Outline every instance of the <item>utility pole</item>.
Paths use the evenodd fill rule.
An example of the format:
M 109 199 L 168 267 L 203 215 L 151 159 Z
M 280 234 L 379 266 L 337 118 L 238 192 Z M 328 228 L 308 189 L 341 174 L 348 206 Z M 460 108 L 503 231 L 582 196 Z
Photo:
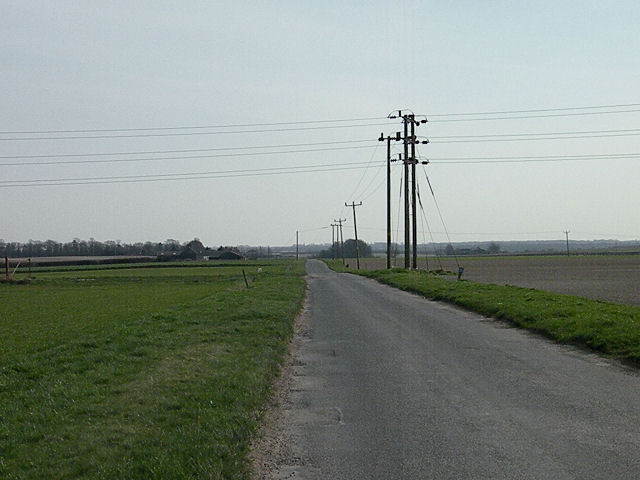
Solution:
M 568 258 L 570 256 L 569 241 L 569 235 L 570 231 L 564 231 L 566 238 L 566 246 L 567 254 Z
M 299 233 L 300 232 L 296 231 L 296 260 L 300 259 L 299 258 Z
M 391 165 L 391 140 L 395 139 L 388 135 L 386 139 L 387 143 L 387 269 L 391 269 Z M 398 141 L 402 138 L 400 132 L 396 132 L 395 140 Z M 380 134 L 379 141 L 385 141 L 384 133 Z
M 413 113 L 409 117 L 411 124 L 411 155 L 410 160 L 411 164 L 412 190 L 412 243 L 413 247 L 412 258 L 412 269 L 417 269 L 417 205 L 416 196 L 416 165 L 417 161 L 415 155 L 415 145 L 416 141 L 415 130 L 415 119 Z
M 331 247 L 334 252 L 334 259 L 337 259 L 337 248 L 335 240 L 335 236 L 334 234 L 335 228 L 333 227 L 337 227 L 337 225 L 332 223 L 333 224 L 330 224 L 332 228 L 332 247 Z
M 353 209 L 354 224 L 355 240 L 356 257 L 357 261 L 357 269 L 359 270 L 360 265 L 359 258 L 359 253 L 358 238 L 357 231 L 356 214 L 355 207 L 360 205 L 361 207 L 362 203 L 361 201 L 358 205 L 354 202 L 350 205 L 345 202 L 345 207 L 351 206 Z
M 404 142 L 404 154 L 403 158 L 404 170 L 404 195 L 405 199 L 404 203 L 405 217 L 404 221 L 405 229 L 404 235 L 405 249 L 405 256 L 404 267 L 407 269 L 412 268 L 417 269 L 417 212 L 416 189 L 416 181 L 415 166 L 418 162 L 415 153 L 415 143 L 429 143 L 428 140 L 419 142 L 415 134 L 415 126 L 427 122 L 426 118 L 417 122 L 413 113 L 403 115 L 402 110 L 398 110 L 398 115 L 388 115 L 390 119 L 398 118 L 402 118 L 404 134 L 403 138 Z M 411 202 L 409 198 L 409 164 L 411 164 L 411 181 L 412 185 Z M 411 245 L 413 242 L 413 255 L 411 255 Z M 411 133 L 409 136 L 409 123 L 411 126 Z M 409 145 L 411 145 L 411 153 L 409 153 Z
M 333 221 L 338 223 L 340 239 L 341 251 L 341 253 L 343 265 L 345 265 L 344 244 L 343 238 L 342 223 L 346 221 L 346 219 L 341 219 L 335 220 Z
M 403 117 L 403 129 L 404 133 L 403 140 L 404 152 L 403 156 L 404 172 L 404 215 L 405 213 L 404 222 L 404 269 L 410 269 L 410 231 L 409 212 L 410 208 L 409 199 L 409 190 L 408 181 L 409 177 L 408 158 L 408 116 L 402 116 L 399 110 L 398 115 Z

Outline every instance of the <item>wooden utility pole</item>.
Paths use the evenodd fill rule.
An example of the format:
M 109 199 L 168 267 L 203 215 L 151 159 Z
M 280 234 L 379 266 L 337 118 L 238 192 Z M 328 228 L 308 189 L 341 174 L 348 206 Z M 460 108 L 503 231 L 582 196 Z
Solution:
M 386 231 L 387 239 L 387 269 L 391 269 L 391 239 L 392 241 L 391 231 L 391 162 L 396 160 L 391 160 L 391 140 L 401 141 L 401 132 L 396 132 L 395 138 L 390 136 L 384 137 L 384 133 L 380 133 L 379 141 L 387 141 L 387 210 L 386 214 L 387 220 L 387 233 Z
M 346 262 L 345 261 L 344 245 L 343 232 L 342 225 L 342 221 L 346 221 L 346 219 L 342 220 L 339 220 L 340 240 L 341 250 L 341 254 L 343 265 L 344 266 Z
M 300 232 L 296 231 L 296 260 L 300 259 L 299 258 L 299 233 Z
M 404 137 L 403 135 L 404 145 L 403 163 L 404 165 L 404 206 L 405 214 L 404 223 L 405 227 L 404 238 L 404 258 L 405 256 L 404 267 L 407 269 L 412 268 L 417 269 L 417 208 L 416 191 L 417 187 L 416 174 L 416 165 L 419 161 L 416 159 L 415 144 L 420 143 L 428 143 L 428 140 L 419 142 L 415 134 L 415 126 L 427 122 L 426 118 L 416 122 L 414 113 L 404 114 L 402 110 L 398 110 L 398 115 L 389 115 L 389 119 L 401 118 L 403 122 Z M 412 186 L 411 195 L 411 201 L 409 198 L 409 166 L 411 163 L 411 182 Z M 413 244 L 413 255 L 411 255 L 411 244 Z M 409 124 L 411 124 L 411 132 L 409 135 Z M 409 145 L 411 145 L 411 152 L 409 152 Z M 425 164 L 429 162 L 421 162 Z
M 334 254 L 334 259 L 337 259 L 337 250 L 335 242 L 335 228 L 337 225 L 332 223 L 330 225 L 332 229 L 332 245 L 331 249 L 333 250 Z
M 343 238 L 342 223 L 346 221 L 346 219 L 341 219 L 335 220 L 333 221 L 338 223 L 339 231 L 339 235 L 340 239 L 339 239 L 341 247 L 341 253 L 343 265 L 345 265 L 344 244 Z
M 566 238 L 566 248 L 568 258 L 570 256 L 569 241 L 569 235 L 570 231 L 564 231 Z
M 359 270 L 360 265 L 359 258 L 359 249 L 358 240 L 357 229 L 356 214 L 355 207 L 360 205 L 361 207 L 362 203 L 361 201 L 358 205 L 354 202 L 350 205 L 345 202 L 345 207 L 351 206 L 353 210 L 354 225 L 355 241 L 356 256 L 357 264 L 357 269 Z
M 412 269 L 417 269 L 417 212 L 416 189 L 416 164 L 417 162 L 415 152 L 416 137 L 415 134 L 415 118 L 413 114 L 408 116 L 411 123 L 411 155 L 410 160 L 411 164 L 412 190 L 412 249 L 413 247 L 412 256 Z
M 389 135 L 387 138 L 387 269 L 391 269 L 391 169 L 390 165 L 391 161 L 391 138 Z M 381 133 L 381 139 L 383 136 Z
M 404 268 L 409 269 L 410 267 L 410 207 L 409 196 L 409 187 L 408 183 L 409 179 L 409 171 L 408 162 L 409 158 L 408 139 L 408 115 L 402 116 L 403 122 L 404 138 L 403 136 L 404 150 L 403 160 L 404 168 L 404 212 L 405 216 L 404 221 Z M 402 113 L 399 110 L 399 115 Z

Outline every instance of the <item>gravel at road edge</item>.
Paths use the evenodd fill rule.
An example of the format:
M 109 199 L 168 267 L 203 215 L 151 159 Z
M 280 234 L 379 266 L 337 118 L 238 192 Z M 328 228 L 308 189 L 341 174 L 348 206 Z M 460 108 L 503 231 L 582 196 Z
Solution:
M 293 465 L 301 465 L 304 461 L 296 455 L 292 447 L 295 443 L 288 421 L 289 417 L 287 413 L 291 408 L 291 403 L 289 395 L 293 379 L 296 353 L 308 337 L 309 329 L 308 296 L 301 311 L 297 316 L 294 323 L 294 334 L 289 344 L 289 351 L 280 374 L 274 384 L 272 396 L 263 417 L 262 428 L 252 443 L 249 456 L 251 465 L 251 480 L 279 480 L 296 475 L 287 467 Z

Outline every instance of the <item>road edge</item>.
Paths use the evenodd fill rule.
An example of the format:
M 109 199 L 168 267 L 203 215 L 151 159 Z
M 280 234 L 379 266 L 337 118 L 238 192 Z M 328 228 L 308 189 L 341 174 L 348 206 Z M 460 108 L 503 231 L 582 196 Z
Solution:
M 301 309 L 294 319 L 294 331 L 289 343 L 282 367 L 272 386 L 273 390 L 264 412 L 260 428 L 250 443 L 249 459 L 250 475 L 250 480 L 275 480 L 283 478 L 280 473 L 283 466 L 300 464 L 300 460 L 296 455 L 292 447 L 294 442 L 287 424 L 287 418 L 285 413 L 290 402 L 289 396 L 293 379 L 296 354 L 308 335 L 310 327 L 309 302 L 309 275 L 304 277 L 306 284 L 305 295 Z

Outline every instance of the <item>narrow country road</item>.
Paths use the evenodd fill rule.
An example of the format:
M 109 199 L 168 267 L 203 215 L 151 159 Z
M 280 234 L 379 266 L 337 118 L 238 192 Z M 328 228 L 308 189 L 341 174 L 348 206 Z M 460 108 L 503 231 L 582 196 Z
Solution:
M 309 261 L 309 329 L 294 359 L 293 378 L 286 414 L 286 426 L 295 451 L 290 465 L 283 465 L 277 478 L 322 479 L 617 479 L 640 479 L 640 375 L 583 351 L 558 345 L 534 335 L 479 316 L 384 286 L 365 278 L 332 272 L 320 261 Z

